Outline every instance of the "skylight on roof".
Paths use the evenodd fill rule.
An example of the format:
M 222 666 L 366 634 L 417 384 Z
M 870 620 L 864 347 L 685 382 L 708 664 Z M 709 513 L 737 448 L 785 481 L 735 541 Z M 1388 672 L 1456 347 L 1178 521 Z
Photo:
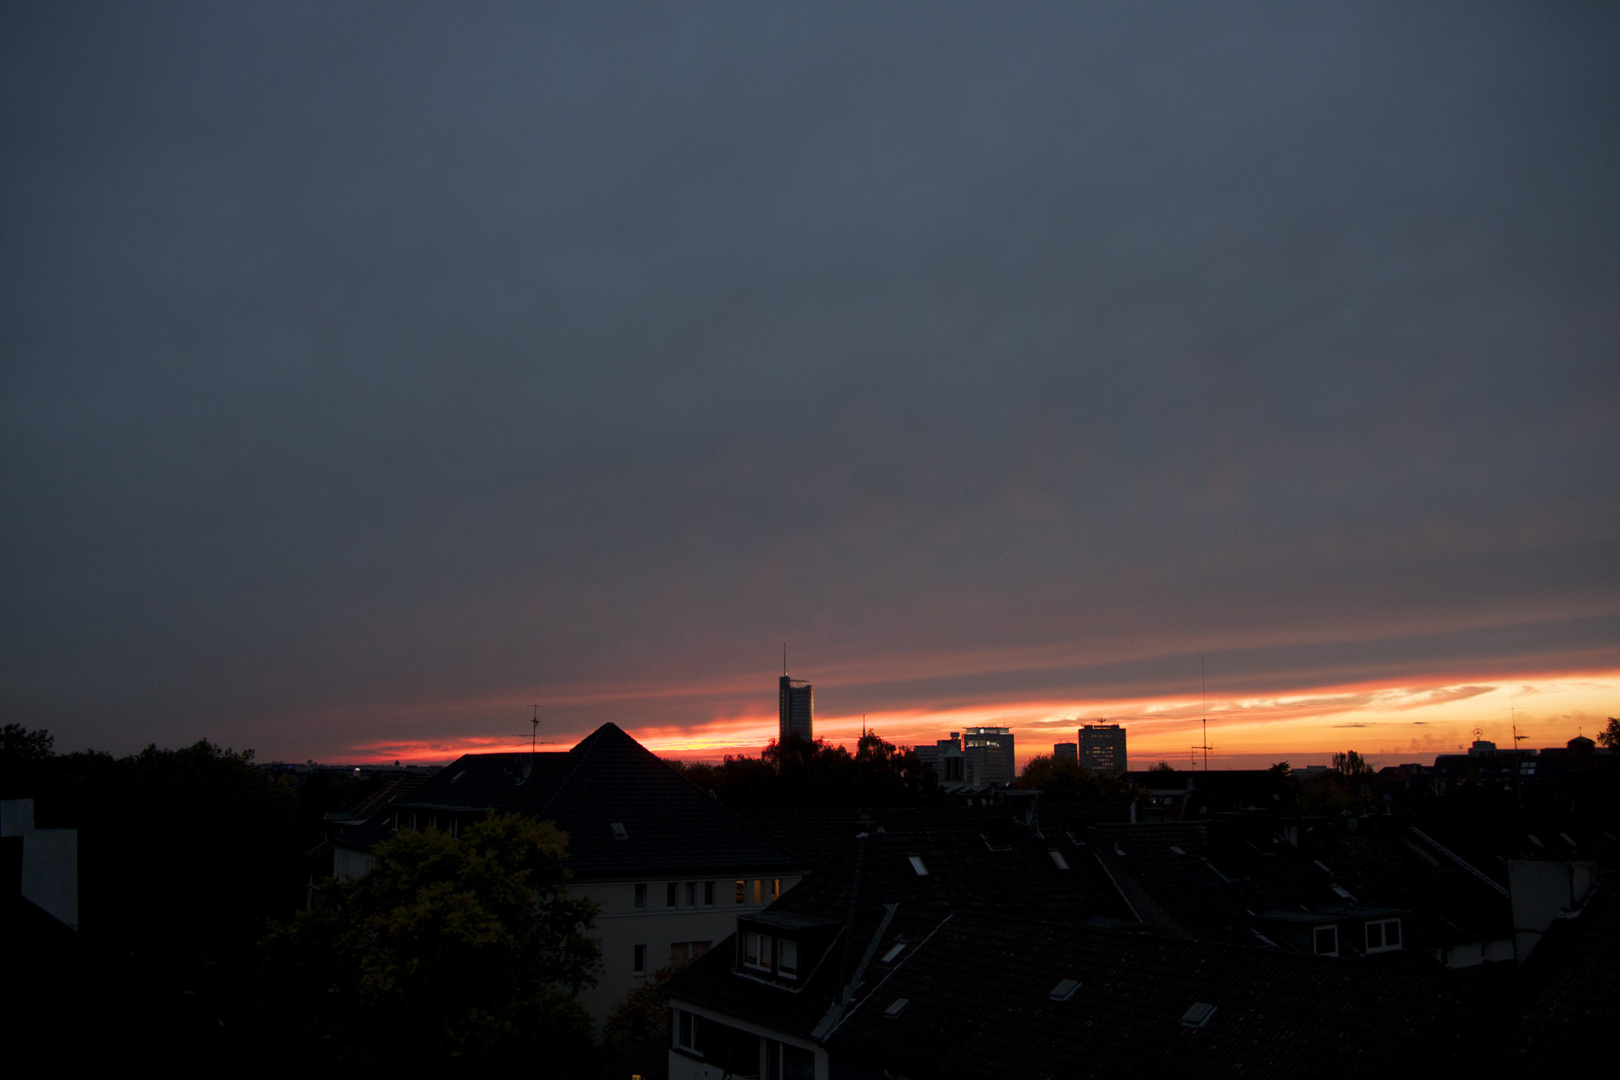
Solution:
M 1049 854 L 1055 865 L 1062 870 L 1067 870 L 1071 867 L 1066 860 L 1062 852 L 1056 849 L 1050 849 Z
M 1179 856 L 1185 856 L 1186 854 L 1185 850 L 1178 846 L 1173 844 L 1169 846 L 1169 850 L 1173 853 Z
M 1072 978 L 1065 978 L 1055 985 L 1049 993 L 1049 998 L 1054 1001 L 1066 1001 L 1073 997 L 1081 985 L 1080 981 Z
M 450 783 L 454 784 L 465 776 L 466 770 L 459 771 L 451 778 Z
M 1205 1027 L 1218 1009 L 1214 1004 L 1203 1002 L 1195 1002 L 1181 1018 L 1182 1025 L 1193 1028 L 1201 1028 Z
M 898 1016 L 909 1004 L 909 999 L 902 997 L 895 1000 L 884 1011 L 885 1016 L 891 1018 Z
M 626 828 L 622 822 L 611 822 L 610 826 L 613 835 L 616 840 L 626 840 L 628 835 Z
M 880 962 L 885 963 L 891 963 L 903 952 L 906 947 L 906 942 L 902 941 L 896 943 L 887 950 L 880 958 Z
M 918 876 L 929 876 L 929 871 L 922 859 L 919 855 L 912 854 L 907 856 L 910 864 Z
M 1342 886 L 1334 883 L 1330 887 L 1338 896 L 1344 899 L 1353 899 L 1352 894 Z

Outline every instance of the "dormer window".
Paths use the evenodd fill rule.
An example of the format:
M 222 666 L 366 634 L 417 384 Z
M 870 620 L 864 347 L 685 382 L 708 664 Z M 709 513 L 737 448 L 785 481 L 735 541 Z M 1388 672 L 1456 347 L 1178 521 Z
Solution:
M 778 971 L 785 978 L 796 979 L 798 970 L 798 949 L 797 942 L 791 939 L 783 938 L 778 941 L 778 953 L 777 957 Z
M 626 840 L 628 835 L 626 828 L 622 822 L 611 822 L 610 826 L 614 839 L 621 841 Z
M 744 936 L 744 952 L 743 961 L 745 966 L 758 970 L 767 971 L 771 969 L 773 940 L 771 936 L 748 931 Z
M 1337 927 L 1332 925 L 1314 927 L 1313 936 L 1313 947 L 1316 955 L 1338 956 L 1338 938 Z
M 1370 953 L 1394 951 L 1401 949 L 1401 927 L 1399 918 L 1369 921 L 1366 925 L 1366 951 Z

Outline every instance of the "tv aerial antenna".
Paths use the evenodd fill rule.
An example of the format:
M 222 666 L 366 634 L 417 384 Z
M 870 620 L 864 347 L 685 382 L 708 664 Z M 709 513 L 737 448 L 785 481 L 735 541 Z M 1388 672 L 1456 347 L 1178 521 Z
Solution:
M 1201 653 L 1201 710 L 1203 714 L 1201 722 L 1201 743 L 1190 748 L 1190 756 L 1195 767 L 1197 760 L 1196 753 L 1202 750 L 1204 770 L 1207 774 L 1209 767 L 1208 752 L 1214 748 L 1208 744 L 1207 733 L 1207 676 L 1204 657 Z

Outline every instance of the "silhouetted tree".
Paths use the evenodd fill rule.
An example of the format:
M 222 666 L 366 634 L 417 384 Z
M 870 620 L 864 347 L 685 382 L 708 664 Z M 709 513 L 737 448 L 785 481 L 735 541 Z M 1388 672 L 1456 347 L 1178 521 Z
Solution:
M 1122 776 L 1110 773 L 1098 773 L 1083 766 L 1076 759 L 1051 755 L 1038 755 L 1029 761 L 1013 786 L 1017 788 L 1039 790 L 1049 797 L 1066 798 L 1099 799 L 1113 801 L 1128 801 L 1133 795 L 1132 789 Z
M 594 981 L 600 966 L 599 944 L 587 935 L 596 917 L 593 902 L 568 896 L 563 861 L 567 839 L 555 826 L 510 814 L 472 825 L 455 840 L 446 831 L 404 832 L 378 846 L 376 867 L 358 880 L 324 885 L 313 908 L 274 928 L 264 946 L 265 1011 L 285 1031 L 302 1035 L 311 1050 L 336 1063 L 417 1073 L 482 1074 L 546 1063 L 552 1076 L 586 1075 L 595 1070 L 591 1026 L 577 995 Z
M 603 1026 L 602 1039 L 604 1054 L 602 1076 L 614 1078 L 639 1076 L 646 1080 L 663 1080 L 667 1077 L 669 1049 L 671 1042 L 669 997 L 662 986 L 686 964 L 668 966 L 653 973 L 652 981 L 636 987 L 623 998 Z
M 1605 729 L 1596 736 L 1596 742 L 1601 745 L 1614 750 L 1620 750 L 1620 718 L 1610 717 Z
M 929 797 L 938 789 L 934 772 L 907 747 L 895 747 L 870 730 L 858 740 L 856 754 L 822 739 L 811 741 L 792 734 L 784 741 L 771 740 L 759 758 L 728 756 L 717 766 L 669 761 L 670 766 L 699 786 L 712 791 L 723 803 L 738 808 L 817 806 L 867 807 L 913 803 Z
M 1371 775 L 1373 771 L 1358 752 L 1352 750 L 1342 753 L 1333 753 L 1332 758 L 1332 768 L 1339 774 L 1348 778 L 1355 779 Z
M 0 758 L 8 762 L 37 761 L 52 757 L 54 739 L 45 728 L 31 731 L 18 724 L 9 723 L 0 728 Z
M 1161 760 L 1149 768 L 1148 772 L 1153 773 L 1172 773 L 1176 770 L 1167 761 Z

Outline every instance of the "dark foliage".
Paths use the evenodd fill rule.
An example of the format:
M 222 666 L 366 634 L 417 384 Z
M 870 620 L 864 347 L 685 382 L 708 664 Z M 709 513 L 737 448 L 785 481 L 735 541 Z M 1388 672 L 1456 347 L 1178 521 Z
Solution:
M 907 747 L 897 747 L 870 730 L 860 738 L 855 754 L 819 738 L 812 742 L 795 735 L 783 742 L 771 741 L 758 758 L 728 755 L 720 766 L 669 761 L 670 765 L 700 787 L 713 791 L 722 802 L 737 808 L 792 807 L 870 807 L 904 805 L 924 801 L 938 789 L 934 772 Z
M 314 908 L 273 929 L 264 946 L 264 1013 L 276 1031 L 332 1064 L 416 1075 L 484 1075 L 499 1071 L 531 1071 L 541 1061 L 552 1076 L 586 1076 L 597 1069 L 589 1019 L 578 1000 L 579 990 L 594 983 L 600 964 L 599 944 L 586 936 L 594 922 L 595 906 L 566 892 L 566 834 L 521 815 L 505 815 L 471 826 L 456 840 L 445 831 L 403 832 L 376 848 L 377 865 L 360 880 L 323 884 Z
M 1038 755 L 1029 761 L 1013 786 L 1021 789 L 1040 790 L 1044 796 L 1061 799 L 1075 799 L 1111 802 L 1128 802 L 1138 794 L 1123 776 L 1110 773 L 1098 773 L 1086 767 L 1073 758 L 1050 755 Z

